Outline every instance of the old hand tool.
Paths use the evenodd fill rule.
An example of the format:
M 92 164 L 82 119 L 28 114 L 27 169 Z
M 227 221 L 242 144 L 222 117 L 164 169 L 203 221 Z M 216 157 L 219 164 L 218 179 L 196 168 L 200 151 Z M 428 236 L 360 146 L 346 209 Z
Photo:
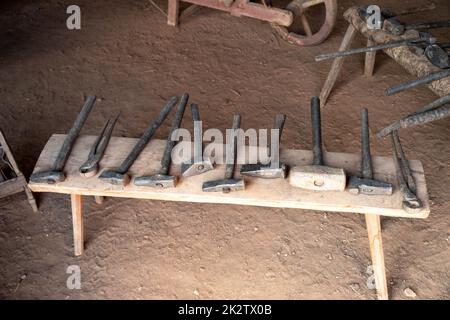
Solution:
M 364 47 L 362 48 L 357 48 L 348 50 L 329 53 L 317 55 L 315 58 L 316 61 L 321 61 L 329 59 L 333 59 L 339 57 L 348 56 L 354 54 L 377 51 L 378 50 L 397 47 L 402 46 L 407 46 L 419 44 L 424 42 L 430 44 L 436 43 L 436 39 L 432 37 L 427 33 L 419 33 L 419 37 L 408 39 L 404 39 L 392 41 L 377 45 Z
M 35 173 L 30 176 L 30 181 L 36 183 L 44 183 L 53 184 L 59 182 L 65 181 L 65 174 L 63 171 L 66 162 L 69 156 L 73 146 L 84 124 L 87 119 L 96 99 L 96 96 L 88 96 L 85 102 L 72 127 L 66 137 L 54 163 L 51 170 L 47 171 L 39 172 Z
M 193 143 L 194 155 L 193 160 L 187 163 L 183 163 L 181 167 L 182 176 L 187 177 L 201 174 L 214 169 L 214 165 L 209 157 L 204 158 L 203 154 L 202 135 L 202 127 L 199 113 L 197 104 L 191 104 L 191 112 L 194 128 L 194 145 Z
M 175 187 L 177 181 L 176 176 L 169 175 L 169 171 L 170 167 L 172 150 L 175 145 L 176 141 L 172 139 L 175 132 L 179 129 L 184 113 L 189 97 L 188 93 L 184 93 L 182 96 L 178 106 L 174 120 L 167 140 L 166 145 L 161 162 L 161 167 L 158 173 L 154 175 L 150 176 L 142 176 L 134 178 L 134 184 L 137 186 L 144 186 L 166 188 Z
M 174 96 L 168 101 L 157 117 L 146 130 L 139 140 L 137 142 L 126 158 L 118 168 L 110 170 L 105 170 L 100 174 L 99 179 L 115 185 L 121 185 L 125 186 L 129 183 L 130 179 L 129 175 L 127 173 L 130 168 L 139 155 L 144 149 L 156 131 L 165 119 L 169 113 L 176 104 L 178 98 Z
M 408 24 L 403 24 L 394 18 L 386 19 L 391 23 L 383 24 L 383 30 L 390 33 L 394 35 L 400 35 L 404 34 L 406 30 L 419 30 L 428 29 L 445 28 L 450 27 L 450 20 L 437 21 L 431 22 L 422 23 Z
M 440 46 L 436 44 L 432 44 L 427 46 L 424 52 L 424 54 L 429 61 L 435 66 L 439 68 L 444 69 L 450 68 L 450 61 L 448 52 L 443 48 Z
M 405 128 L 427 123 L 442 119 L 450 116 L 450 107 L 444 107 L 440 108 L 441 106 L 450 102 L 450 94 L 440 98 L 425 106 L 413 113 L 403 118 L 384 128 L 377 133 L 377 137 L 380 138 L 386 136 L 392 132 L 401 128 Z
M 112 135 L 113 130 L 118 119 L 120 115 L 120 111 L 114 119 L 115 120 L 108 119 L 99 135 L 92 146 L 86 162 L 81 165 L 79 169 L 81 175 L 85 177 L 91 177 L 96 175 L 98 171 L 100 161 L 103 156 Z
M 245 181 L 242 179 L 238 179 L 234 178 L 234 172 L 235 164 L 237 157 L 237 138 L 238 130 L 240 127 L 240 115 L 235 113 L 233 120 L 233 129 L 232 142 L 227 144 L 225 178 L 220 180 L 210 181 L 204 182 L 201 189 L 205 192 L 219 192 L 228 193 L 232 191 L 237 191 L 245 189 Z
M 445 70 L 430 74 L 421 78 L 397 85 L 398 86 L 391 87 L 385 90 L 385 94 L 389 96 L 403 91 L 408 89 L 429 83 L 450 76 L 450 68 L 449 70 Z
M 369 128 L 368 119 L 368 110 L 364 107 L 361 111 L 361 169 L 362 177 L 352 176 L 349 178 L 348 187 L 349 192 L 353 194 L 376 195 L 392 195 L 392 184 L 386 182 L 375 180 L 373 178 L 373 172 L 371 155 L 370 150 Z
M 311 100 L 311 114 L 312 132 L 313 154 L 313 165 L 292 167 L 289 174 L 289 182 L 292 186 L 311 190 L 330 191 L 344 191 L 346 184 L 346 176 L 343 169 L 330 167 L 324 165 L 322 147 L 321 129 L 320 108 L 320 101 L 318 97 L 313 97 Z
M 276 162 L 279 163 L 279 156 L 275 162 L 271 159 L 271 163 L 267 164 L 263 164 L 259 163 L 255 164 L 245 164 L 241 166 L 240 173 L 244 175 L 262 178 L 268 179 L 279 178 L 286 178 L 288 166 L 282 163 L 277 166 L 272 167 L 271 165 Z M 285 121 L 286 117 L 284 114 L 277 114 L 275 119 L 274 128 L 276 130 L 278 130 L 278 141 L 277 145 L 279 151 L 279 144 Z M 274 156 L 271 151 L 270 157 Z
M 400 142 L 397 130 L 391 133 L 391 137 L 393 152 L 393 158 L 400 190 L 402 192 L 404 200 L 403 201 L 403 208 L 407 211 L 411 211 L 413 212 L 422 209 L 422 203 L 416 194 L 416 185 L 409 166 L 408 160 L 407 160 Z

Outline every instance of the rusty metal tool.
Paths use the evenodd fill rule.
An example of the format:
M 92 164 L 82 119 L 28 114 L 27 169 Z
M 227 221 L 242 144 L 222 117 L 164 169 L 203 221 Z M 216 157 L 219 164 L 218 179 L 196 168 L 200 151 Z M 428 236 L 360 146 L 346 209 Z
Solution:
M 425 57 L 435 66 L 439 68 L 444 69 L 450 68 L 450 61 L 448 52 L 443 48 L 437 44 L 430 44 L 425 48 L 424 53 Z
M 379 50 L 403 46 L 412 46 L 423 43 L 432 44 L 437 40 L 427 33 L 419 33 L 419 37 L 407 39 L 396 40 L 377 45 L 351 49 L 347 50 L 328 53 L 317 55 L 315 58 L 316 61 L 320 61 L 342 57 L 360 53 L 373 52 Z
M 203 156 L 202 133 L 202 127 L 199 113 L 197 104 L 191 104 L 191 113 L 193 122 L 194 130 L 194 143 L 193 145 L 194 155 L 193 159 L 189 162 L 182 164 L 181 168 L 182 176 L 186 177 L 198 175 L 214 169 L 214 165 L 210 158 Z
M 306 166 L 295 166 L 290 169 L 289 178 L 289 182 L 292 186 L 310 190 L 327 191 L 344 191 L 346 186 L 346 176 L 343 169 L 326 166 L 324 164 L 322 146 L 320 108 L 320 101 L 318 97 L 313 97 L 311 100 L 311 113 L 313 152 L 313 164 Z
M 450 76 L 450 69 L 449 69 L 430 74 L 421 78 L 404 83 L 391 87 L 385 90 L 385 94 L 389 96 L 406 90 L 412 88 L 432 82 Z
M 124 186 L 128 184 L 130 180 L 130 177 L 127 173 L 134 162 L 140 154 L 151 139 L 154 134 L 159 127 L 176 104 L 177 100 L 176 95 L 168 101 L 157 117 L 150 125 L 121 164 L 118 168 L 103 171 L 98 178 L 113 185 L 122 185 Z
M 54 163 L 50 170 L 35 173 L 30 176 L 30 181 L 36 183 L 41 183 L 54 184 L 65 180 L 65 174 L 63 170 L 66 162 L 71 152 L 73 146 L 75 142 L 78 137 L 80 132 L 92 109 L 95 102 L 96 98 L 95 96 L 88 96 L 85 101 L 85 102 L 72 127 L 66 137 Z
M 172 151 L 175 145 L 176 141 L 172 139 L 174 134 L 180 127 L 189 96 L 186 92 L 182 96 L 177 109 L 168 138 L 161 162 L 161 166 L 158 173 L 150 176 L 142 176 L 134 178 L 134 185 L 139 186 L 143 186 L 164 188 L 168 188 L 175 187 L 177 182 L 177 177 L 169 175 L 169 171 L 170 167 Z
M 109 143 L 114 128 L 120 116 L 120 111 L 113 120 L 110 118 L 108 119 L 99 135 L 92 146 L 87 159 L 86 162 L 81 165 L 79 169 L 81 176 L 86 177 L 91 177 L 96 175 L 98 171 L 100 162 Z
M 412 173 L 400 142 L 397 130 L 391 133 L 391 137 L 393 152 L 393 157 L 395 168 L 400 190 L 403 195 L 403 207 L 406 211 L 413 212 L 421 209 L 423 205 L 421 201 L 416 194 L 416 185 Z
M 364 107 L 361 111 L 361 171 L 362 177 L 354 176 L 350 176 L 348 184 L 348 191 L 353 194 L 376 195 L 392 195 L 392 184 L 382 181 L 374 180 L 373 175 L 372 160 L 370 150 L 369 125 L 368 120 L 368 110 Z
M 440 98 L 425 106 L 413 113 L 399 120 L 384 128 L 377 133 L 377 137 L 381 138 L 386 136 L 392 132 L 401 128 L 405 128 L 427 123 L 442 119 L 450 116 L 450 107 L 441 107 L 445 104 L 450 103 L 450 94 Z
M 408 30 L 426 30 L 440 28 L 446 28 L 450 27 L 450 20 L 435 21 L 431 22 L 420 23 L 408 24 L 404 24 L 400 23 L 397 19 L 393 18 L 386 19 L 391 23 L 383 24 L 383 30 L 390 33 L 394 35 L 400 35 L 404 34 Z
M 233 137 L 232 142 L 227 144 L 227 148 L 226 157 L 227 158 L 225 170 L 225 175 L 224 179 L 204 182 L 201 189 L 205 192 L 219 192 L 228 193 L 232 191 L 237 191 L 245 189 L 245 183 L 244 179 L 240 179 L 234 178 L 234 174 L 235 164 L 237 157 L 237 131 L 240 127 L 240 115 L 235 113 L 233 120 Z
M 281 163 L 277 166 L 272 167 L 272 163 L 267 164 L 257 163 L 255 164 L 245 164 L 241 166 L 240 173 L 243 175 L 261 178 L 267 179 L 282 178 L 286 178 L 288 169 L 288 165 Z M 278 130 L 278 146 L 281 139 L 281 136 L 286 118 L 286 115 L 282 114 L 277 114 L 275 119 L 274 128 L 276 130 Z M 276 159 L 276 162 L 279 162 L 279 159 Z M 269 155 L 272 156 L 272 153 Z

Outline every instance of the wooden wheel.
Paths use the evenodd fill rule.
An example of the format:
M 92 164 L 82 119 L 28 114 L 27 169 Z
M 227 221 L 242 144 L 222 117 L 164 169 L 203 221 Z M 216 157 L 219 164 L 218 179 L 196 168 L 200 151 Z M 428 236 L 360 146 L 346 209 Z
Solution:
M 337 14 L 337 0 L 294 0 L 288 4 L 285 9 L 291 11 L 294 16 L 294 23 L 289 27 L 285 27 L 277 25 L 274 25 L 275 30 L 279 33 L 281 37 L 291 43 L 303 46 L 310 46 L 319 44 L 325 40 L 331 32 L 336 22 Z M 308 13 L 314 6 L 322 6 L 321 10 L 325 9 L 323 23 L 320 27 L 315 29 L 311 27 L 311 25 L 308 19 Z M 302 35 L 292 28 L 295 22 L 300 22 L 302 27 Z

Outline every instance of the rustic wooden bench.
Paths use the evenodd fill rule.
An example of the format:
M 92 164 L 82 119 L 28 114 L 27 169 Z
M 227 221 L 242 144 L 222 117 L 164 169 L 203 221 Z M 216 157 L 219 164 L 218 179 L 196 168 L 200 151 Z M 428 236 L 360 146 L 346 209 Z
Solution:
M 30 189 L 35 192 L 46 192 L 70 194 L 71 196 L 75 255 L 81 255 L 84 250 L 83 219 L 83 209 L 82 196 L 96 196 L 96 201 L 101 202 L 104 197 L 119 197 L 176 201 L 246 205 L 285 208 L 292 208 L 322 211 L 357 213 L 365 214 L 372 260 L 377 290 L 379 299 L 388 299 L 388 294 L 381 235 L 380 216 L 415 218 L 426 218 L 430 211 L 423 167 L 419 161 L 411 160 L 410 164 L 417 186 L 417 193 L 424 205 L 422 211 L 410 213 L 402 209 L 402 196 L 396 187 L 392 196 L 376 196 L 354 195 L 347 192 L 321 192 L 304 190 L 291 187 L 287 180 L 280 179 L 268 180 L 246 177 L 246 190 L 226 194 L 202 192 L 202 182 L 223 178 L 224 172 L 222 164 L 214 170 L 202 175 L 180 179 L 175 189 L 155 189 L 147 187 L 138 187 L 131 184 L 125 186 L 116 186 L 100 181 L 97 177 L 87 178 L 81 177 L 78 171 L 80 165 L 84 162 L 95 139 L 95 136 L 80 136 L 76 142 L 65 167 L 67 177 L 65 181 L 54 185 L 29 183 Z M 130 170 L 132 177 L 152 173 L 158 170 L 165 143 L 161 140 L 152 140 L 139 157 Z M 113 137 L 100 164 L 102 169 L 117 167 L 126 156 L 138 139 Z M 47 142 L 34 168 L 34 172 L 50 168 L 66 135 L 54 134 Z M 328 165 L 343 168 L 349 174 L 358 174 L 360 155 L 326 152 L 325 161 Z M 393 159 L 389 157 L 373 157 L 373 165 L 375 178 L 396 184 L 396 178 Z M 312 152 L 305 150 L 281 150 L 280 155 L 281 161 L 291 166 L 312 163 Z M 172 165 L 171 174 L 180 174 L 180 165 Z M 220 152 L 215 155 L 220 158 Z

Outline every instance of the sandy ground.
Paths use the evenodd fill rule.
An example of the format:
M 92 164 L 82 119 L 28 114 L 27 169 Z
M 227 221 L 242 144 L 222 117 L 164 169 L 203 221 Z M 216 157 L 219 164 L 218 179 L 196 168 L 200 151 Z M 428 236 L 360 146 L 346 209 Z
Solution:
M 96 134 L 106 118 L 122 109 L 123 115 L 116 128 L 115 135 L 138 137 L 167 97 L 187 91 L 199 105 L 206 127 L 226 129 L 233 113 L 240 112 L 243 126 L 257 128 L 270 126 L 276 112 L 284 112 L 288 118 L 283 136 L 283 148 L 310 148 L 309 98 L 319 93 L 331 62 L 314 63 L 315 54 L 337 50 L 347 24 L 341 18 L 343 10 L 359 1 L 339 0 L 339 23 L 328 40 L 320 46 L 305 48 L 289 45 L 276 36 L 268 24 L 255 20 L 235 17 L 205 8 L 185 20 L 178 29 L 167 26 L 164 17 L 145 0 L 76 1 L 82 9 L 82 30 L 69 32 L 65 26 L 67 1 L 3 1 L 0 5 L 0 81 L 1 109 L 0 126 L 8 139 L 18 162 L 26 175 L 30 174 L 40 151 L 51 134 L 67 132 L 86 95 L 95 94 L 100 98 L 83 130 L 84 134 Z M 86 251 L 83 257 L 73 257 L 71 220 L 68 195 L 39 194 L 41 213 L 32 213 L 23 193 L 0 199 L 0 297 L 14 299 L 78 299 L 83 298 L 110 299 L 374 299 L 377 295 L 365 285 L 370 258 L 364 221 L 360 215 L 266 208 L 119 199 L 109 199 L 101 206 L 89 198 L 85 205 Z M 382 218 L 386 263 L 391 298 L 407 299 L 402 290 L 409 287 L 422 299 L 450 299 L 450 228 L 449 211 L 450 119 L 401 132 L 408 156 L 423 161 L 432 205 L 432 212 L 427 220 Z M 323 113 L 323 130 L 326 150 L 359 153 L 359 109 L 369 107 L 372 129 L 373 154 L 390 155 L 389 141 L 376 141 L 375 130 L 437 98 L 429 89 L 420 88 L 391 97 L 383 96 L 383 89 L 412 78 L 399 66 L 380 53 L 374 77 L 369 79 L 362 75 L 363 56 L 354 56 L 345 61 L 345 70 Z M 420 20 L 449 18 L 450 6 L 447 0 L 435 0 L 439 10 L 409 18 Z M 68 290 L 66 269 L 70 264 L 81 267 L 81 290 Z M 384 0 L 377 3 L 396 9 L 400 2 Z M 166 138 L 167 124 L 155 134 L 159 138 Z M 420 0 L 401 2 L 412 6 L 420 4 Z M 363 45 L 363 38 L 359 37 L 354 45 Z M 164 9 L 165 1 L 157 0 Z

